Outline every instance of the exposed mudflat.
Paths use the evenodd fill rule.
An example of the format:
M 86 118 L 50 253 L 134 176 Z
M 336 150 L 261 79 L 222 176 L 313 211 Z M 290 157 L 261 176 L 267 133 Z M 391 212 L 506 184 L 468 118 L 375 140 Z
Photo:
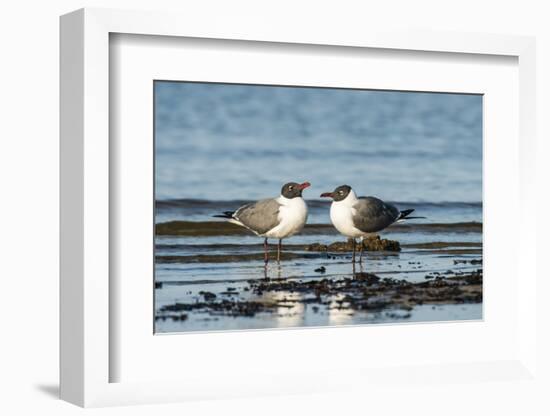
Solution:
M 284 241 L 281 262 L 276 262 L 277 241 L 270 241 L 269 250 L 270 263 L 265 268 L 262 240 L 232 223 L 171 221 L 157 225 L 155 259 L 156 265 L 155 288 L 156 332 L 176 332 L 251 329 L 430 321 L 482 319 L 483 285 L 481 223 L 394 225 L 381 236 L 374 235 L 362 241 L 363 261 L 352 265 L 352 242 L 335 233 L 332 226 L 320 224 L 308 225 L 302 234 Z M 358 240 L 356 256 L 357 260 L 361 249 Z
M 251 280 L 239 289 L 258 297 L 257 301 L 239 299 L 240 293 L 236 288 L 229 288 L 218 295 L 211 292 L 198 292 L 198 298 L 193 302 L 186 303 L 178 302 L 161 306 L 156 320 L 171 319 L 177 321 L 186 320 L 189 312 L 199 312 L 213 316 L 252 317 L 260 313 L 278 313 L 281 308 L 292 309 L 298 304 L 310 305 L 315 314 L 321 307 L 351 312 L 362 311 L 380 312 L 386 310 L 398 310 L 410 312 L 418 305 L 426 305 L 473 304 L 482 302 L 482 269 L 470 273 L 445 275 L 427 274 L 423 282 L 410 282 L 404 279 L 382 278 L 374 274 L 363 272 L 356 273 L 352 278 L 325 278 L 317 280 L 300 280 L 278 279 Z M 282 297 L 261 297 L 266 294 L 271 295 L 283 294 Z M 405 314 L 402 319 L 411 315 Z

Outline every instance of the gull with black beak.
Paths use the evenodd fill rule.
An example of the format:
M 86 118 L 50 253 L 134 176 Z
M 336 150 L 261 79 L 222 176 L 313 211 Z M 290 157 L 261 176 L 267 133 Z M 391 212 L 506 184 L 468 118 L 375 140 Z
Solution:
M 332 192 L 327 192 L 320 195 L 322 197 L 329 197 L 333 199 L 330 210 L 330 217 L 333 224 L 338 231 L 342 234 L 353 239 L 353 254 L 352 261 L 355 262 L 356 242 L 355 238 L 360 238 L 361 244 L 359 261 L 361 264 L 363 251 L 363 239 L 369 234 L 378 232 L 383 230 L 394 223 L 410 219 L 421 218 L 425 217 L 408 217 L 415 209 L 408 209 L 401 211 L 394 206 L 379 199 L 371 196 L 363 197 L 358 197 L 352 188 L 347 185 L 340 185 Z
M 266 266 L 268 262 L 268 238 L 278 238 L 278 242 L 277 261 L 280 261 L 282 243 L 282 239 L 287 238 L 301 231 L 306 223 L 308 214 L 307 206 L 302 196 L 303 190 L 310 186 L 310 182 L 299 183 L 289 182 L 282 187 L 280 196 L 276 198 L 266 199 L 244 205 L 239 208 L 235 211 L 227 211 L 220 215 L 216 215 L 213 217 L 226 218 L 230 222 L 246 228 L 261 237 L 264 237 L 264 259 Z

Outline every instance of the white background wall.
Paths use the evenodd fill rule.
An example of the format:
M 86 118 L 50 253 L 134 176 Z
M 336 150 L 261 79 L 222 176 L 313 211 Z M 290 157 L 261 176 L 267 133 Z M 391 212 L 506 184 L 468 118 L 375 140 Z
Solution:
M 83 6 L 146 9 L 177 10 L 195 14 L 206 22 L 210 13 L 224 14 L 229 19 L 236 14 L 268 16 L 284 25 L 286 19 L 303 21 L 305 31 L 311 19 L 321 19 L 331 26 L 346 25 L 367 26 L 374 22 L 387 22 L 391 25 L 449 30 L 536 35 L 538 44 L 538 81 L 539 177 L 548 178 L 550 95 L 550 13 L 546 10 L 545 1 L 468 0 L 452 1 L 435 0 L 315 1 L 194 1 L 143 0 L 79 1 L 59 0 L 41 1 L 3 1 L 0 14 L 0 190 L 2 197 L 0 204 L 0 315 L 1 319 L 0 368 L 0 414 L 74 414 L 82 410 L 56 399 L 58 378 L 58 52 L 58 16 Z M 413 389 L 396 397 L 389 388 L 387 395 L 354 397 L 341 393 L 328 396 L 291 397 L 125 408 L 94 410 L 100 414 L 146 414 L 157 412 L 213 414 L 234 413 L 271 415 L 308 414 L 384 413 L 437 414 L 550 414 L 548 401 L 544 399 L 550 391 L 550 383 L 544 392 L 535 390 L 528 384 L 518 387 L 502 383 L 488 383 L 482 386 L 457 385 L 452 394 L 446 389 L 434 386 L 432 395 L 420 394 Z M 547 180 L 539 181 L 541 199 L 533 211 L 539 213 L 539 235 L 540 267 L 548 244 L 541 240 L 550 234 L 546 216 L 550 209 Z M 541 349 L 539 359 L 545 375 L 550 374 L 547 355 L 550 348 L 547 326 L 540 329 Z M 550 285 L 544 281 L 538 288 L 540 312 L 548 324 L 549 302 L 545 301 Z

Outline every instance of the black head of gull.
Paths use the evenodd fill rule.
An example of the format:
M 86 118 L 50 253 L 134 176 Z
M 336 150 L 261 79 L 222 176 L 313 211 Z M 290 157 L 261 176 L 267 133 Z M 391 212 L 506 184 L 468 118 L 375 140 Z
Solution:
M 332 198 L 336 202 L 344 200 L 349 194 L 350 193 L 352 189 L 350 186 L 346 185 L 342 185 L 335 188 L 336 189 L 332 192 L 327 192 L 320 195 L 320 197 L 328 197 Z
M 305 182 L 300 184 L 295 182 L 290 182 L 283 185 L 283 186 L 281 190 L 281 195 L 285 197 L 286 198 L 290 199 L 303 196 L 302 195 L 302 191 L 311 185 L 310 184 L 309 182 Z

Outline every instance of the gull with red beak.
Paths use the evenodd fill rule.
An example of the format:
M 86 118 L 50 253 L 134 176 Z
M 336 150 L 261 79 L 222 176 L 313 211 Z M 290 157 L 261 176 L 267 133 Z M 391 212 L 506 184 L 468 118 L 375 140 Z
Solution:
M 216 215 L 213 217 L 226 218 L 230 222 L 246 228 L 261 237 L 264 237 L 264 259 L 266 266 L 268 262 L 268 238 L 278 238 L 278 242 L 277 261 L 280 261 L 282 243 L 282 239 L 287 238 L 301 231 L 306 223 L 308 214 L 307 206 L 302 196 L 302 191 L 311 185 L 309 182 L 300 183 L 290 182 L 282 186 L 280 196 L 276 198 L 266 199 L 244 205 L 235 211 L 227 211 L 220 215 Z
M 363 251 L 363 238 L 369 234 L 378 232 L 397 222 L 401 222 L 408 219 L 425 218 L 423 217 L 411 217 L 409 216 L 415 209 L 408 209 L 401 211 L 394 206 L 379 199 L 371 196 L 363 197 L 358 197 L 350 186 L 346 185 L 341 185 L 332 192 L 327 192 L 320 195 L 322 197 L 328 197 L 333 199 L 330 210 L 330 217 L 333 224 L 338 231 L 342 234 L 353 239 L 353 254 L 352 261 L 355 262 L 356 242 L 355 238 L 360 238 L 361 243 L 359 263 L 361 263 Z

